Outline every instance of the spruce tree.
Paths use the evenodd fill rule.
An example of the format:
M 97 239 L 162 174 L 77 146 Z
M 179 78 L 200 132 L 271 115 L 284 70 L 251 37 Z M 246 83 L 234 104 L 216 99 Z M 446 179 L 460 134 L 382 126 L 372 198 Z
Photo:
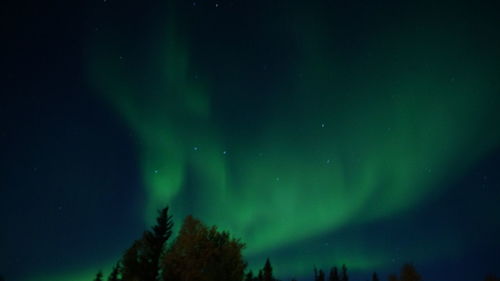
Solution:
M 120 281 L 119 276 L 121 270 L 120 265 L 119 263 L 113 267 L 112 271 L 109 276 L 108 279 L 108 281 Z
M 98 271 L 98 273 L 97 273 L 95 278 L 94 281 L 103 281 L 102 278 L 103 278 L 103 274 L 102 271 Z
M 253 272 L 250 270 L 245 276 L 245 281 L 253 281 L 254 279 Z
M 347 266 L 346 268 L 345 263 L 342 267 L 342 276 L 341 281 L 347 281 L 349 280 L 347 272 Z
M 168 212 L 168 207 L 166 207 L 159 211 L 156 222 L 151 231 L 145 231 L 142 238 L 139 240 L 135 241 L 131 248 L 127 250 L 122 260 L 123 267 L 122 274 L 123 281 L 133 281 L 137 280 L 146 281 L 157 281 L 159 275 L 160 261 L 160 257 L 164 254 L 166 241 L 171 237 L 173 224 L 172 219 Z
M 330 270 L 329 281 L 340 281 L 338 273 L 338 271 L 337 267 L 334 267 Z
M 144 281 L 157 281 L 159 273 L 160 258 L 164 252 L 166 242 L 172 234 L 172 230 L 173 226 L 172 218 L 168 212 L 168 206 L 159 211 L 158 216 L 156 220 L 156 225 L 154 225 L 152 231 L 148 231 L 144 234 L 145 246 L 146 246 L 145 253 L 145 259 L 147 262 L 146 271 L 146 275 Z
M 129 281 L 140 280 L 144 279 L 144 273 L 145 263 L 141 254 L 143 247 L 141 240 L 136 240 L 131 247 L 127 249 L 122 259 L 122 266 L 123 264 L 122 273 L 122 281 Z
M 320 269 L 318 275 L 318 281 L 325 281 L 325 275 L 322 269 Z
M 375 271 L 372 275 L 372 281 L 379 281 L 379 280 L 378 276 L 376 272 Z
M 267 258 L 266 262 L 263 269 L 263 281 L 273 281 L 274 279 L 273 275 L 273 271 L 269 258 Z

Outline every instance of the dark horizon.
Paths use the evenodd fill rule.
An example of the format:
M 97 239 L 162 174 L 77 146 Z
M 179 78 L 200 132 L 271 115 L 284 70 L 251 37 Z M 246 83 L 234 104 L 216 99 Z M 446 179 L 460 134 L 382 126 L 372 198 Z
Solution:
M 165 0 L 142 3 L 126 0 L 93 0 L 89 1 L 7 1 L 0 12 L 2 35 L 0 127 L 0 222 L 0 274 L 8 281 L 91 280 L 98 269 L 108 270 L 134 240 L 153 224 L 155 211 L 168 204 L 177 223 L 190 214 L 231 233 L 248 244 L 243 253 L 251 268 L 260 268 L 267 257 L 273 261 L 276 276 L 283 280 L 312 278 L 313 269 L 346 264 L 354 281 L 365 281 L 376 270 L 382 280 L 408 262 L 413 263 L 426 281 L 449 280 L 482 280 L 488 274 L 500 275 L 500 175 L 500 75 L 500 1 L 324 1 Z

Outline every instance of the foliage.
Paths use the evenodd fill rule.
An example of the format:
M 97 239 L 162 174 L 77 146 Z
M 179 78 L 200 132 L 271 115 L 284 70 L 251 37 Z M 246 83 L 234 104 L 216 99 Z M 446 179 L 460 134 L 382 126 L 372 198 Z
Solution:
M 331 268 L 329 276 L 329 281 L 340 281 L 339 274 L 338 276 L 338 271 L 337 267 L 332 267 L 334 268 Z
M 103 281 L 102 278 L 103 278 L 103 274 L 100 270 L 96 275 L 95 279 L 93 280 L 96 281 Z
M 400 277 L 400 281 L 421 281 L 421 277 L 419 273 L 416 271 L 415 267 L 411 264 L 404 264 L 401 270 Z
M 217 227 L 213 226 L 209 228 L 200 221 L 191 216 L 187 216 L 184 222 L 178 236 L 169 249 L 162 260 L 163 272 L 163 277 L 165 281 L 186 281 L 197 280 L 201 281 L 208 280 L 242 281 L 246 264 L 243 260 L 241 252 L 245 245 L 238 240 L 231 238 L 228 232 L 219 232 Z

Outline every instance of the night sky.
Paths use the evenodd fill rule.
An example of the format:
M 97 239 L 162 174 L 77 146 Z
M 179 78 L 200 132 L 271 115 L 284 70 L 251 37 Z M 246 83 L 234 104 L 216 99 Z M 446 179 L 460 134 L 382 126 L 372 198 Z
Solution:
M 368 279 L 374 270 L 383 276 L 398 271 L 404 262 L 413 262 L 426 281 L 451 280 L 480 280 L 488 273 L 500 274 L 500 5 L 498 1 L 425 1 L 319 0 L 308 1 L 224 0 L 169 1 L 92 0 L 4 3 L 0 15 L 2 30 L 0 130 L 0 271 L 7 281 L 90 281 L 99 268 L 107 272 L 125 250 L 152 223 L 158 209 L 169 204 L 177 227 L 188 213 L 228 231 L 248 244 L 244 253 L 251 269 L 259 268 L 269 256 L 278 278 L 306 280 L 312 277 L 313 268 L 347 264 L 353 281 Z

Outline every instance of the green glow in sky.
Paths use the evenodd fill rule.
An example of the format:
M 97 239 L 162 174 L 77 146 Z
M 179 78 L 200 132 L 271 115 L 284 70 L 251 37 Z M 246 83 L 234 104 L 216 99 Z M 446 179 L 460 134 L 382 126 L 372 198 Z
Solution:
M 140 63 L 133 51 L 128 57 L 116 41 L 103 39 L 94 47 L 90 67 L 90 77 L 99 92 L 127 122 L 134 133 L 139 151 L 147 201 L 144 213 L 146 224 L 150 223 L 155 211 L 166 204 L 171 205 L 178 223 L 183 216 L 191 213 L 210 224 L 215 224 L 247 242 L 246 256 L 264 257 L 274 250 L 347 227 L 397 217 L 414 208 L 427 199 L 440 194 L 447 186 L 441 184 L 471 165 L 498 142 L 498 132 L 487 131 L 492 95 L 490 65 L 481 62 L 481 54 L 470 55 L 472 44 L 469 38 L 450 33 L 446 38 L 434 39 L 437 34 L 416 31 L 406 34 L 383 32 L 364 38 L 363 46 L 344 54 L 336 45 L 336 36 L 327 36 L 326 26 L 304 24 L 308 19 L 298 17 L 296 26 L 290 33 L 298 45 L 292 77 L 282 78 L 289 83 L 276 93 L 269 91 L 264 101 L 274 110 L 262 113 L 244 103 L 232 101 L 233 93 L 220 93 L 209 73 L 202 73 L 191 53 L 192 48 L 170 20 L 157 36 L 157 43 Z M 387 266 L 390 258 L 383 250 L 367 253 L 353 240 L 344 242 L 335 254 L 325 251 L 305 258 L 303 253 L 277 258 L 274 263 L 296 269 L 298 275 L 310 271 L 313 263 L 319 265 L 346 262 L 353 270 Z M 243 115 L 260 120 L 255 134 L 249 137 L 241 134 L 237 126 L 226 127 L 215 111 L 235 108 Z M 420 258 L 420 250 L 416 248 L 414 260 Z

